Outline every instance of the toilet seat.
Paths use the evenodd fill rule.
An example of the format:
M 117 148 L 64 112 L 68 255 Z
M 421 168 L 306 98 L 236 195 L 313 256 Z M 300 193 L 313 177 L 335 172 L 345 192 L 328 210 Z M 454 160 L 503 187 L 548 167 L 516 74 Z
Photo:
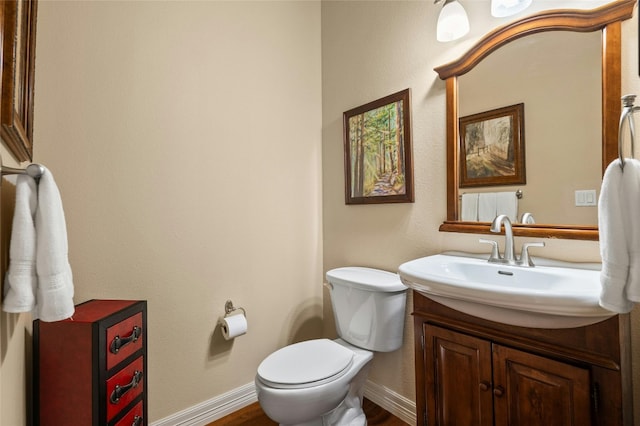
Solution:
M 336 342 L 326 339 L 316 339 L 289 345 L 271 354 L 259 365 L 257 373 L 259 379 L 269 387 L 284 389 L 296 389 L 312 387 L 336 380 L 348 371 L 353 362 L 354 352 Z

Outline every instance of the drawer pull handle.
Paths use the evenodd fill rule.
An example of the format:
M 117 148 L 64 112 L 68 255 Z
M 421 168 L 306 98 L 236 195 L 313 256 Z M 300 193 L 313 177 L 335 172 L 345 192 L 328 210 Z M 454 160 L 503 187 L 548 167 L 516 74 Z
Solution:
M 496 386 L 498 387 L 494 388 L 493 392 L 496 397 L 502 397 L 504 394 L 504 388 L 501 386 Z
M 142 333 L 141 327 L 134 326 L 130 335 L 121 339 L 119 335 L 115 337 L 111 343 L 110 348 L 110 353 L 117 354 L 121 348 L 132 342 L 136 342 Z
M 143 421 L 143 417 L 141 416 L 135 416 L 133 422 L 132 421 L 132 426 L 141 426 Z
M 133 375 L 131 382 L 129 384 L 121 386 L 120 385 L 116 385 L 110 396 L 110 402 L 113 404 L 118 404 L 123 395 L 124 395 L 130 390 L 137 387 L 140 382 L 142 378 L 142 372 L 136 370 Z

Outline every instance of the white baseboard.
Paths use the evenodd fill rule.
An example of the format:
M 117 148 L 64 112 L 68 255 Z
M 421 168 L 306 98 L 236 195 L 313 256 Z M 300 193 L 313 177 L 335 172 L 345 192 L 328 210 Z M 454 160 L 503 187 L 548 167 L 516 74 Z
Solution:
M 414 401 L 412 401 L 405 397 L 386 387 L 367 380 L 365 387 L 365 397 L 392 414 L 410 425 L 416 425 L 417 420 L 416 413 L 416 405 Z
M 254 383 L 252 382 L 226 393 L 203 402 L 155 422 L 151 423 L 150 426 L 204 426 L 227 415 L 239 410 L 257 401 L 257 397 Z M 365 385 L 365 397 L 410 425 L 416 425 L 416 407 L 414 402 L 381 385 L 368 381 Z
M 239 410 L 257 401 L 257 397 L 254 383 L 252 382 L 228 392 L 181 411 L 175 414 L 150 424 L 150 426 L 204 426 L 227 415 Z

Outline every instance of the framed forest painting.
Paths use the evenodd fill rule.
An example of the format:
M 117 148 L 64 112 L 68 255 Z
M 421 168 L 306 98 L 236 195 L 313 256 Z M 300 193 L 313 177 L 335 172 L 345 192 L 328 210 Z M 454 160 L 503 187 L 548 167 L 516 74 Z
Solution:
M 460 147 L 460 187 L 469 187 L 520 184 L 526 184 L 524 134 L 524 103 L 513 105 L 459 118 Z
M 370 204 L 414 202 L 411 130 L 410 89 L 406 89 L 347 111 L 343 113 L 344 133 L 345 190 L 345 204 Z

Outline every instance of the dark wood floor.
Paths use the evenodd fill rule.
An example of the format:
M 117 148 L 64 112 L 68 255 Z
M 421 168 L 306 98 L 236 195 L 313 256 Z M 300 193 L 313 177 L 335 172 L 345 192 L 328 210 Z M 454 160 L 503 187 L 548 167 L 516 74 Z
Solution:
M 242 409 L 223 418 L 206 425 L 209 426 L 277 426 L 277 424 L 268 418 L 263 412 L 258 403 L 254 403 Z M 364 399 L 363 406 L 367 420 L 369 426 L 385 425 L 386 426 L 406 426 L 407 424 L 367 399 Z

